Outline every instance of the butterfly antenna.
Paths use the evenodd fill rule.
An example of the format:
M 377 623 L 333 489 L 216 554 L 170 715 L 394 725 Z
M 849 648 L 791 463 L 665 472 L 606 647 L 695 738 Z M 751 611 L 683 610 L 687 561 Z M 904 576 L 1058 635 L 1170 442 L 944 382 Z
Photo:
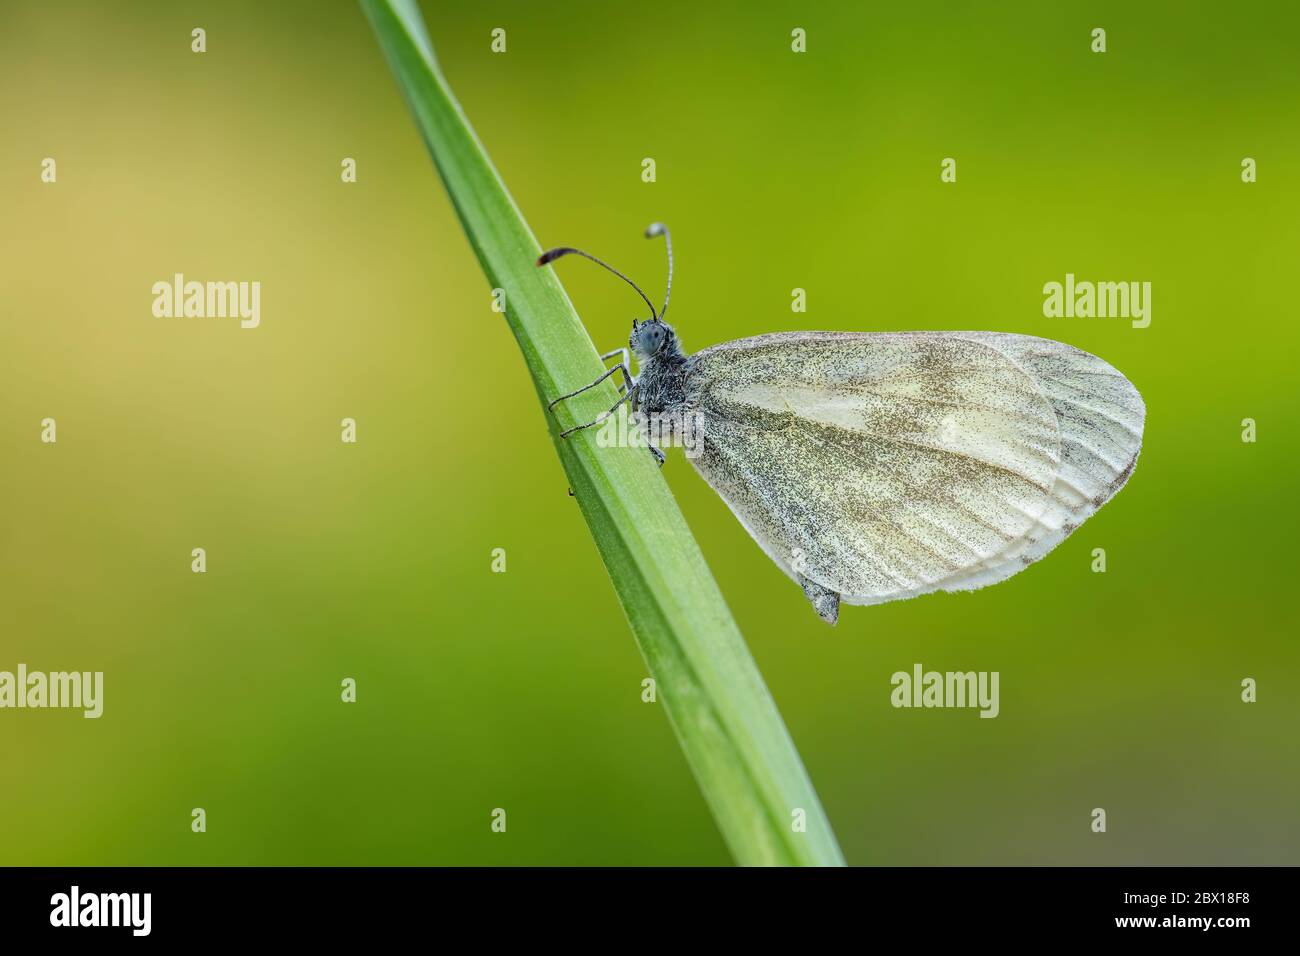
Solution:
M 668 267 L 667 287 L 663 306 L 658 313 L 661 319 L 666 313 L 670 297 L 673 272 L 673 258 L 670 231 L 667 226 L 662 223 L 656 222 L 647 227 L 645 234 L 645 238 L 653 238 L 663 234 L 666 244 Z
M 657 318 L 653 304 L 642 290 L 629 277 L 600 259 L 581 250 L 571 247 L 558 247 L 546 251 L 537 260 L 537 266 L 544 266 L 566 255 L 577 254 L 594 262 L 622 279 L 634 289 L 646 303 L 650 310 L 652 320 Z

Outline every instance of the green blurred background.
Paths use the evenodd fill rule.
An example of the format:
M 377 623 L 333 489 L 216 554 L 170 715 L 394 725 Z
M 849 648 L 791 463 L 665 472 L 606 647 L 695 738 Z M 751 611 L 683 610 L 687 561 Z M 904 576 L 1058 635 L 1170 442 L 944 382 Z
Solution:
M 0 668 L 104 670 L 105 713 L 0 710 L 0 864 L 722 864 L 730 860 L 659 706 L 640 702 L 643 664 L 561 472 L 523 365 L 362 13 L 350 3 L 4 3 L 0 7 L 0 589 Z M 1300 858 L 1295 562 L 1297 437 L 1295 254 L 1300 213 L 1300 99 L 1293 6 L 1182 3 L 622 4 L 565 2 L 424 5 L 444 71 L 542 244 L 574 243 L 613 261 L 658 295 L 664 251 L 639 231 L 662 218 L 678 240 L 673 319 L 688 348 L 775 330 L 991 329 L 1056 337 L 1106 358 L 1135 381 L 1149 406 L 1145 448 L 1128 488 L 1046 560 L 991 590 L 847 610 L 829 630 L 676 451 L 664 468 L 789 726 L 851 864 L 1296 863 Z M 1001 715 L 891 709 L 889 675 L 914 665 L 1001 671 Z M 230 319 L 153 319 L 151 285 L 172 276 L 262 282 L 262 327 L 243 331 Z M 1152 281 L 1153 323 L 1042 317 L 1042 285 L 1069 272 L 1082 279 Z M 596 343 L 622 345 L 639 301 L 615 279 L 577 262 L 560 272 Z M 44 417 L 58 419 L 58 445 L 38 441 Z M 1109 833 L 1090 833 L 1091 808 L 1108 810 Z M 345 416 L 359 421 L 358 445 L 339 442 Z M 358 703 L 340 703 L 340 680 L 357 678 Z M 340 183 L 341 158 L 356 158 L 359 182 Z M 1240 702 L 1241 678 L 1258 680 L 1259 702 Z M 207 548 L 208 573 L 190 573 L 193 547 Z M 939 182 L 945 156 L 958 159 L 957 184 Z M 58 184 L 39 181 L 45 156 L 57 158 Z M 207 809 L 208 832 L 190 832 L 191 808 Z M 489 51 L 492 28 L 507 29 L 507 54 Z M 1259 182 L 1240 182 L 1244 156 L 1258 160 Z M 808 53 L 790 52 L 792 28 L 807 29 Z M 1240 441 L 1242 418 L 1258 420 L 1258 443 Z M 508 810 L 507 834 L 489 831 L 494 807 Z M 1090 573 L 1094 547 L 1107 549 L 1108 573 Z M 1089 52 L 1096 26 L 1108 30 L 1108 53 Z M 807 289 L 808 312 L 791 313 L 792 288 Z M 202 26 L 209 52 L 191 53 L 190 30 Z M 642 158 L 657 160 L 657 183 L 641 182 Z M 496 547 L 507 549 L 507 573 L 489 571 Z

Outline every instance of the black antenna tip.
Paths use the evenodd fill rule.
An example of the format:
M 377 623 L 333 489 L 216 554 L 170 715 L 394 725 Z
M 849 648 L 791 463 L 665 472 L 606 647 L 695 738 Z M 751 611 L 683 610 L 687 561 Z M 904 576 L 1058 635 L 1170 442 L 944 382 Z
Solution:
M 538 257 L 536 264 L 538 267 L 543 266 L 566 254 L 569 250 L 565 248 L 557 248 L 548 250 Z

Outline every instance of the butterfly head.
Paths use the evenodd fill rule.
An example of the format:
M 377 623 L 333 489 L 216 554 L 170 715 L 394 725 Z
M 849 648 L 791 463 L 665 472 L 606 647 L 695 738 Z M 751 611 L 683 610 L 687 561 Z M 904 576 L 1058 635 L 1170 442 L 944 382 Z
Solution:
M 667 282 L 663 306 L 657 310 L 649 298 L 639 286 L 624 274 L 599 258 L 574 247 L 557 247 L 544 252 L 536 261 L 537 266 L 544 266 L 564 256 L 575 254 L 588 259 L 617 276 L 633 288 L 645 303 L 652 317 L 645 321 L 634 320 L 629 342 L 630 349 L 637 357 L 639 362 L 655 359 L 663 359 L 682 355 L 674 329 L 663 320 L 670 299 L 673 270 L 673 260 L 670 232 L 664 224 L 656 222 L 651 224 L 645 231 L 646 238 L 664 237 L 668 263 Z
M 679 347 L 674 329 L 660 318 L 655 318 L 647 321 L 633 321 L 633 327 L 629 340 L 629 347 L 640 362 L 668 356 L 679 352 Z

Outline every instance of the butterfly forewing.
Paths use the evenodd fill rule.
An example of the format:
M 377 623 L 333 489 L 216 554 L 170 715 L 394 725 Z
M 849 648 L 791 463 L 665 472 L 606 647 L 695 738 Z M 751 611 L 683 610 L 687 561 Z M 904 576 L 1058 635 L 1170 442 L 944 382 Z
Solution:
M 961 336 L 997 347 L 1036 377 L 1056 413 L 1061 434 L 1061 468 L 1052 491 L 1051 502 L 1033 529 L 996 559 L 942 584 L 944 590 L 968 590 L 1001 581 L 1046 554 L 1123 487 L 1132 471 L 1140 451 L 1146 409 L 1138 391 L 1121 373 L 1094 355 L 1053 340 L 1003 333 L 960 333 Z
M 1121 485 L 1140 444 L 1141 413 L 1134 419 L 1132 386 L 1102 361 L 1066 346 L 1029 337 L 978 333 L 793 333 L 743 338 L 693 355 L 687 408 L 703 421 L 703 450 L 692 461 L 769 555 L 792 577 L 805 577 L 842 594 L 846 603 L 877 603 L 935 590 L 977 587 L 1005 577 L 1047 551 Z

